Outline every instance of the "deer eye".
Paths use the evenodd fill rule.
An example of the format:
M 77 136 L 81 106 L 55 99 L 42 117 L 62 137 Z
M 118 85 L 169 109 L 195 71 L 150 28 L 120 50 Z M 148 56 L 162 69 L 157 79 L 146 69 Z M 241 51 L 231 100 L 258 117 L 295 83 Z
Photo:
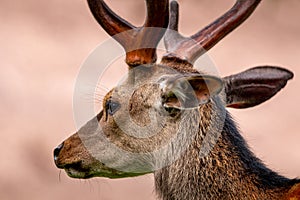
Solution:
M 112 115 L 120 108 L 120 104 L 118 102 L 112 101 L 110 98 L 106 103 L 106 110 L 108 114 Z
M 166 112 L 167 112 L 170 117 L 174 117 L 178 116 L 179 112 L 180 114 L 180 109 L 172 107 L 170 107 L 166 105 L 164 105 L 164 108 Z

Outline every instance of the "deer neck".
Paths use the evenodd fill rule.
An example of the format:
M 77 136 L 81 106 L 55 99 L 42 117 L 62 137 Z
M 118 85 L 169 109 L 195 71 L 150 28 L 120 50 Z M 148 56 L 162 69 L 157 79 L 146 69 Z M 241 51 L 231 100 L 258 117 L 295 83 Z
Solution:
M 227 112 L 223 129 L 215 145 L 208 155 L 203 157 L 199 156 L 201 147 L 196 140 L 184 154 L 182 157 L 170 165 L 160 170 L 155 172 L 155 184 L 159 197 L 164 200 L 187 199 L 281 199 L 296 181 L 285 178 L 270 170 L 257 158 L 253 154 L 249 149 L 243 138 L 239 133 L 232 119 Z M 199 133 L 198 141 L 201 140 L 203 133 Z

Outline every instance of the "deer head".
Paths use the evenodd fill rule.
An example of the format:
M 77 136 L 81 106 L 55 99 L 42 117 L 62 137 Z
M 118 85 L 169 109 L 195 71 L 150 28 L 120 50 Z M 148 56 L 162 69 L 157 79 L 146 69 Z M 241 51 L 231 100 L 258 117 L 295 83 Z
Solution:
M 185 37 L 178 33 L 178 5 L 177 1 L 159 0 L 146 0 L 147 8 L 147 17 L 143 27 L 136 27 L 115 14 L 102 0 L 88 0 L 91 11 L 96 19 L 109 35 L 113 36 L 124 48 L 126 52 L 126 62 L 129 67 L 127 79 L 107 93 L 103 101 L 103 108 L 97 116 L 89 121 L 76 133 L 67 139 L 54 150 L 54 159 L 57 167 L 65 170 L 70 177 L 79 178 L 102 177 L 117 178 L 135 176 L 153 172 L 170 165 L 190 151 L 198 151 L 191 147 L 195 143 L 199 144 L 199 157 L 203 149 L 209 151 L 218 139 L 218 135 L 222 132 L 222 124 L 226 123 L 227 113 L 225 107 L 246 108 L 255 106 L 267 100 L 276 94 L 294 76 L 291 72 L 282 68 L 270 66 L 255 67 L 241 73 L 222 78 L 196 70 L 192 67 L 196 60 L 249 17 L 261 0 L 237 0 L 235 5 L 222 16 L 206 27 L 190 37 Z M 156 47 L 163 35 L 167 52 L 157 65 Z

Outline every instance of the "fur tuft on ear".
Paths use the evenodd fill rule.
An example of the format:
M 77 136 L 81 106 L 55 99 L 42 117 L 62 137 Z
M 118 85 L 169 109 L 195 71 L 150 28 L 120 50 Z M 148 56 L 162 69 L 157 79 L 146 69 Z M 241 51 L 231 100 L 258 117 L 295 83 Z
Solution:
M 217 77 L 208 75 L 190 74 L 188 75 L 178 76 L 164 80 L 164 84 L 161 84 L 163 93 L 162 97 L 164 106 L 171 107 L 179 109 L 183 109 L 199 107 L 200 104 L 205 104 L 209 101 L 212 96 L 217 95 L 221 91 L 223 87 L 223 83 L 221 79 Z

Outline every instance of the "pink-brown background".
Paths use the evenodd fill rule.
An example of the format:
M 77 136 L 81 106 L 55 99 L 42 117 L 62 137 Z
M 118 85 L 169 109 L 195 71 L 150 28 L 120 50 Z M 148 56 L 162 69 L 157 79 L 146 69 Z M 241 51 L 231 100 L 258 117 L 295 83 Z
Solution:
M 76 130 L 73 120 L 72 103 L 72 96 L 75 80 L 81 64 L 91 51 L 101 42 L 107 39 L 108 35 L 99 27 L 91 15 L 85 0 L 18 0 L 10 1 L 0 0 L 0 71 L 0 117 L 0 142 L 0 200 L 37 200 L 70 199 L 74 200 L 89 199 L 93 200 L 142 199 L 151 200 L 155 199 L 153 176 L 149 175 L 132 179 L 112 180 L 98 178 L 87 180 L 77 180 L 69 178 L 54 166 L 52 154 L 53 148 Z M 246 23 L 211 50 L 210 55 L 218 67 L 222 75 L 228 75 L 256 65 L 269 64 L 284 66 L 296 73 L 294 79 L 288 83 L 287 87 L 271 100 L 260 106 L 246 110 L 231 110 L 241 128 L 242 133 L 255 153 L 270 167 L 289 177 L 300 176 L 300 133 L 299 129 L 300 115 L 299 95 L 300 77 L 300 0 L 264 0 L 254 14 Z M 180 30 L 185 34 L 193 33 L 230 7 L 235 2 L 231 0 L 181 0 L 181 13 Z M 145 13 L 144 0 L 107 0 L 108 4 L 118 13 L 138 25 L 142 24 Z

